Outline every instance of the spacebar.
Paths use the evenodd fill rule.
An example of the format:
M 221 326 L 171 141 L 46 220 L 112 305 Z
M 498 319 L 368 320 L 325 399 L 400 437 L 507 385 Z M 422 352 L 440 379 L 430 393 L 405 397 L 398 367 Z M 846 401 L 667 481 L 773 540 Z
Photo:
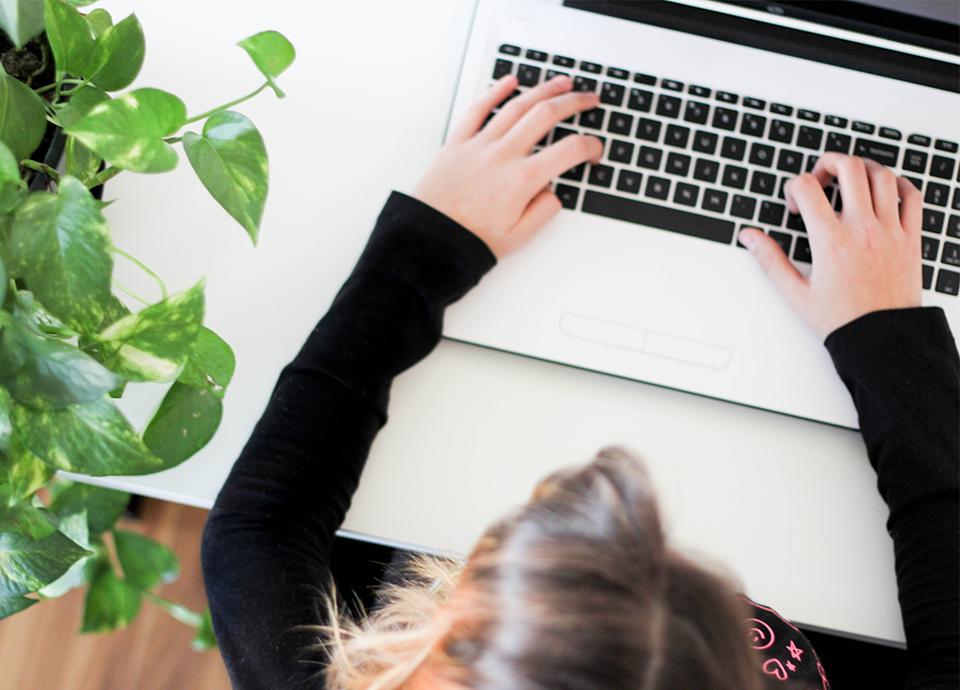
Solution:
M 735 225 L 731 222 L 674 209 L 592 191 L 587 191 L 582 206 L 582 211 L 607 217 L 644 225 L 713 241 L 729 244 L 733 240 Z

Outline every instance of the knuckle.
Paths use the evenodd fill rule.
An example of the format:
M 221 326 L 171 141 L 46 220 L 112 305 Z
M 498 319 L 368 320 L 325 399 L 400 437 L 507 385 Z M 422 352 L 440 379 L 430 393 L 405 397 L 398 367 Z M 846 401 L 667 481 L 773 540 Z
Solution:
M 544 100 L 539 102 L 533 107 L 532 112 L 537 119 L 550 120 L 555 119 L 558 114 L 556 103 L 552 100 Z
M 574 138 L 572 138 L 572 144 L 575 148 L 575 151 L 578 156 L 586 158 L 592 155 L 594 150 L 594 144 L 592 138 L 586 135 L 578 135 Z

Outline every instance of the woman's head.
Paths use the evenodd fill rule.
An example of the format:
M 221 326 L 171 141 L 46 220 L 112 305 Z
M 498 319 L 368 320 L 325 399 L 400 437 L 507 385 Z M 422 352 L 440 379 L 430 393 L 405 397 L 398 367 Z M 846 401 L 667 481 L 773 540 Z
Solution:
M 640 462 L 623 450 L 607 448 L 586 466 L 560 471 L 541 482 L 527 504 L 487 530 L 464 565 L 421 560 L 411 581 L 388 591 L 385 605 L 360 625 L 335 625 L 331 635 L 330 686 L 349 690 L 403 688 L 469 688 L 475 690 L 513 690 L 717 688 L 743 690 L 759 687 L 756 666 L 741 626 L 746 615 L 728 583 L 666 547 L 652 487 Z

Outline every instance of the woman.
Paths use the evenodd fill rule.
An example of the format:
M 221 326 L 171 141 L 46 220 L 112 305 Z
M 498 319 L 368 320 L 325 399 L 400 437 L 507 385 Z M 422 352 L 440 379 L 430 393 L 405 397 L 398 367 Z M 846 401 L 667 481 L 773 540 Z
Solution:
M 424 560 L 408 581 L 385 592 L 382 608 L 358 627 L 339 622 L 330 602 L 330 548 L 358 482 L 371 442 L 385 422 L 390 380 L 428 354 L 439 340 L 444 308 L 467 293 L 502 257 L 524 245 L 561 207 L 547 185 L 558 173 L 601 155 L 601 143 L 590 136 L 570 136 L 532 155 L 533 146 L 560 121 L 598 104 L 595 94 L 571 92 L 570 80 L 560 76 L 509 101 L 487 122 L 488 115 L 517 88 L 514 76 L 498 81 L 453 133 L 411 198 L 395 192 L 388 200 L 359 263 L 293 362 L 283 370 L 266 411 L 228 478 L 207 523 L 203 547 L 204 572 L 216 634 L 233 682 L 238 688 L 576 689 L 612 689 L 828 687 L 824 673 L 803 635 L 770 610 L 733 595 L 733 585 L 690 562 L 665 544 L 651 487 L 639 463 L 622 450 L 607 450 L 585 467 L 562 471 L 540 483 L 527 505 L 487 530 L 462 568 Z M 920 195 L 911 184 L 872 161 L 827 153 L 812 171 L 788 183 L 788 206 L 804 216 L 815 261 L 811 278 L 801 277 L 769 236 L 747 229 L 739 237 L 794 308 L 821 336 L 854 400 L 880 492 L 889 506 L 900 596 L 915 688 L 957 688 L 958 608 L 958 356 L 942 310 L 921 307 Z M 836 176 L 844 196 L 843 214 L 836 215 L 820 189 Z

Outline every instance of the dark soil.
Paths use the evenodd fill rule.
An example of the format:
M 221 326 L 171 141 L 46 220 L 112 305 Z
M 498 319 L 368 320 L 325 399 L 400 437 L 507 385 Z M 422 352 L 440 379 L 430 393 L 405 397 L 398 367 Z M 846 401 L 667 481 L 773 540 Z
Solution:
M 19 49 L 15 49 L 8 36 L 0 30 L 0 63 L 8 74 L 31 87 L 36 88 L 52 83 L 55 78 L 55 68 L 53 59 L 48 46 L 45 34 L 36 37 Z

